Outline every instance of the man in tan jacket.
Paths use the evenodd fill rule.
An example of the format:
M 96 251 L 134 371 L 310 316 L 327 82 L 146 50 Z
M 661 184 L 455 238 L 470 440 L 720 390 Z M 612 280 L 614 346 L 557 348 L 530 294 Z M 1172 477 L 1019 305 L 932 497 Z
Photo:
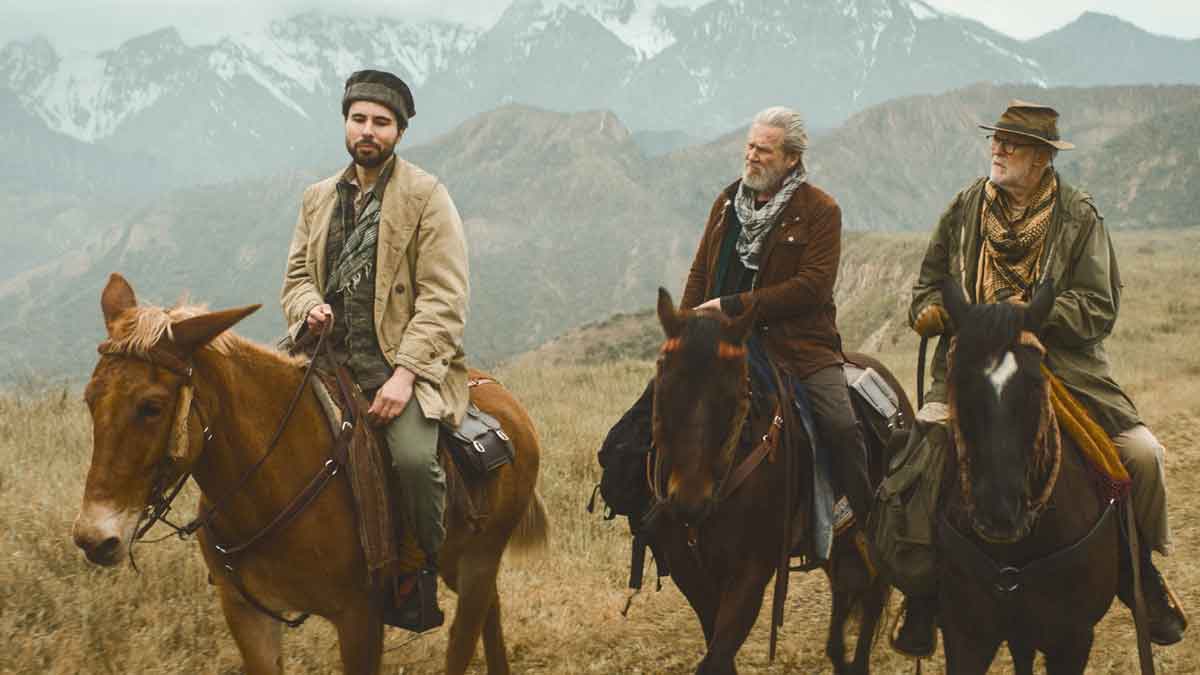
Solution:
M 461 220 L 444 186 L 437 179 L 393 154 L 416 109 L 405 82 L 391 73 L 363 69 L 347 80 L 342 102 L 346 147 L 353 161 L 346 169 L 306 189 L 289 252 L 280 302 L 293 340 L 306 331 L 325 333 L 335 360 L 346 365 L 372 404 L 367 418 L 384 429 L 398 486 L 406 531 L 416 535 L 401 551 L 408 576 L 400 586 L 407 599 L 387 622 L 420 632 L 443 623 L 436 601 L 436 555 L 444 539 L 445 478 L 437 460 L 438 422 L 459 423 L 468 404 L 466 369 L 462 341 L 468 301 L 468 262 Z

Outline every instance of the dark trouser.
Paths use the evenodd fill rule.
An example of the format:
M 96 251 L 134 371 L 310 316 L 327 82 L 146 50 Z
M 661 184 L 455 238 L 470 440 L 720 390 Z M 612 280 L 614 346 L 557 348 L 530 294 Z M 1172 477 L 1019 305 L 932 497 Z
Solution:
M 868 469 L 868 458 L 863 436 L 852 407 L 842 366 L 831 366 L 818 371 L 802 380 L 807 390 L 818 432 L 830 451 L 834 478 L 845 493 L 850 505 L 860 522 L 864 522 L 873 502 L 873 492 L 871 488 Z

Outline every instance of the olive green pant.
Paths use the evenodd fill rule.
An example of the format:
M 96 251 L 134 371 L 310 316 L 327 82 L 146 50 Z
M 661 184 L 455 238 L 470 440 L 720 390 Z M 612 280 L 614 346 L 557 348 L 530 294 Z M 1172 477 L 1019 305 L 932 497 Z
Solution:
M 414 396 L 401 413 L 386 426 L 384 430 L 398 494 L 395 502 L 400 506 L 402 522 L 407 531 L 413 532 L 430 565 L 436 564 L 436 555 L 446 537 L 443 519 L 446 491 L 446 479 L 437 457 L 438 422 L 425 416 Z

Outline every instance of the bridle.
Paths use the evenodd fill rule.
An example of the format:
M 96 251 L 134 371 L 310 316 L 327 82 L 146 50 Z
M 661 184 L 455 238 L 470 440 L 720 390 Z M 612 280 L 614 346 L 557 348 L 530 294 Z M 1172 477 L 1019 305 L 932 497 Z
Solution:
M 1037 496 L 1027 499 L 1024 519 L 1011 540 L 995 541 L 986 535 L 974 517 L 975 504 L 970 481 L 970 453 L 962 431 L 955 392 L 949 390 L 950 425 L 956 451 L 960 494 L 965 511 L 974 532 L 983 539 L 997 543 L 1011 543 L 1021 540 L 1031 532 L 1038 519 L 1046 509 L 1056 486 L 1062 463 L 1062 444 L 1057 420 L 1050 402 L 1050 387 L 1046 382 L 1043 387 L 1041 406 L 1041 416 L 1034 441 L 1034 456 L 1050 457 L 1051 463 L 1042 489 Z M 1044 357 L 1045 348 L 1035 334 L 1029 331 L 1022 331 L 1017 341 L 1018 345 L 1035 349 Z M 958 338 L 953 338 L 947 357 L 947 371 L 952 372 Z
M 156 476 L 146 505 L 140 514 L 129 548 L 130 560 L 136 570 L 132 549 L 156 523 L 163 523 L 173 533 L 145 543 L 156 543 L 174 536 L 184 541 L 200 529 L 207 529 L 213 540 L 213 548 L 223 559 L 223 565 L 237 588 L 251 605 L 271 617 L 292 627 L 301 625 L 310 615 L 303 614 L 294 619 L 288 619 L 266 607 L 249 593 L 233 565 L 232 557 L 247 551 L 270 534 L 286 525 L 308 506 L 339 471 L 345 459 L 343 452 L 353 425 L 346 420 L 335 440 L 335 451 L 305 488 L 285 508 L 256 533 L 238 545 L 226 546 L 216 543 L 212 523 L 232 498 L 241 492 L 274 452 L 312 376 L 315 364 L 325 345 L 326 331 L 318 336 L 314 353 L 288 406 L 260 458 L 241 475 L 233 487 L 192 520 L 182 525 L 174 523 L 167 517 L 175 500 L 192 474 L 191 467 L 204 451 L 203 444 L 185 468 L 177 471 L 173 442 L 188 442 L 187 422 L 193 411 L 200 420 L 202 443 L 210 441 L 215 437 L 194 391 L 194 367 L 192 362 L 157 346 L 143 353 L 121 349 L 109 339 L 101 343 L 97 351 L 103 356 L 137 359 L 165 369 L 185 379 L 180 386 L 178 412 L 172 427 L 172 435 L 155 470 Z
M 725 473 L 714 485 L 711 513 L 738 488 L 767 455 L 773 457 L 782 431 L 783 421 L 779 400 L 777 400 L 770 426 L 754 449 L 739 463 L 727 462 Z M 647 463 L 647 480 L 650 486 L 652 502 L 651 513 L 656 513 L 666 505 L 668 499 L 662 494 L 664 454 L 661 450 L 655 453 L 654 463 Z M 747 411 L 736 415 L 730 431 L 719 450 L 722 456 L 732 454 L 740 438 L 749 412 L 747 403 Z M 718 346 L 717 357 L 723 360 L 746 359 L 747 351 L 745 346 L 721 341 Z M 682 344 L 680 337 L 667 339 L 659 352 L 664 355 L 679 350 Z M 690 545 L 694 548 L 697 542 L 697 526 L 701 523 L 685 523 Z M 745 401 L 750 401 L 749 376 L 747 376 Z

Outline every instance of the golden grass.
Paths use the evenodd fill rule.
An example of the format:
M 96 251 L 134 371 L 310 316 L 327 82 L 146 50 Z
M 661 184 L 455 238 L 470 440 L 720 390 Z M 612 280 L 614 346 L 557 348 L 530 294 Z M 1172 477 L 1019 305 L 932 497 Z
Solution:
M 0 673 L 238 673 L 241 665 L 193 543 L 168 542 L 136 549 L 141 575 L 126 566 L 108 571 L 88 565 L 70 541 L 69 530 L 79 501 L 90 448 L 90 422 L 76 392 L 24 390 L 0 395 L 0 520 L 5 544 L 0 573 Z M 583 509 L 598 474 L 594 453 L 606 430 L 645 385 L 653 366 L 643 361 L 540 368 L 526 359 L 498 374 L 523 401 L 536 419 L 545 450 L 541 488 L 555 525 L 551 552 L 545 558 L 508 562 L 501 577 L 506 632 L 515 673 L 690 673 L 704 650 L 699 627 L 685 601 L 669 580 L 655 594 L 652 570 L 628 617 L 622 617 L 629 546 L 624 520 L 607 522 Z M 1191 525 L 1200 515 L 1200 342 L 1200 269 L 1193 265 L 1200 251 L 1200 232 L 1125 233 L 1116 238 L 1126 285 L 1121 321 L 1109 347 L 1116 375 L 1140 407 L 1148 423 L 1166 445 L 1176 552 L 1161 565 L 1188 607 L 1200 608 L 1200 574 L 1192 563 L 1200 553 L 1200 539 Z M 742 673 L 828 673 L 823 647 L 829 600 L 823 575 L 795 575 L 778 659 L 767 665 L 767 621 L 762 618 L 739 656 Z M 1130 614 L 1116 602 L 1100 628 L 1088 673 L 1136 673 L 1137 669 Z M 318 619 L 285 635 L 285 668 L 293 673 L 337 671 L 334 633 Z M 404 632 L 388 631 L 384 673 L 439 673 L 446 636 L 444 630 L 413 640 Z M 870 340 L 911 389 L 914 375 L 915 340 L 901 330 L 882 337 L 871 325 L 846 325 L 843 332 Z M 1191 635 L 1181 645 L 1155 651 L 1160 673 L 1200 672 L 1200 651 Z M 876 673 L 911 672 L 912 664 L 880 645 L 872 658 Z M 843 316 L 903 323 L 903 317 L 878 315 L 903 303 L 885 301 L 868 311 L 848 307 Z M 1000 658 L 993 672 L 1010 672 L 1007 657 Z M 941 659 L 933 659 L 926 672 L 942 672 Z

